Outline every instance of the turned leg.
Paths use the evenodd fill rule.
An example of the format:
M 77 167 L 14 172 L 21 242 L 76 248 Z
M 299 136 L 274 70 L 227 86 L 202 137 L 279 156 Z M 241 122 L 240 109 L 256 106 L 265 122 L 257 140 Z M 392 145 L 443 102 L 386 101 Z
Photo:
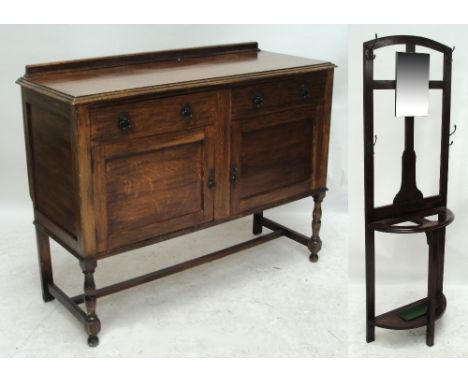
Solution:
M 366 342 L 368 343 L 375 340 L 375 327 L 374 323 L 375 315 L 375 232 L 370 228 L 366 228 L 365 235 L 365 268 L 366 290 Z
M 51 259 L 49 237 L 47 234 L 36 227 L 37 251 L 38 249 L 39 265 L 43 300 L 46 302 L 53 300 L 54 298 L 49 291 L 48 286 L 53 284 L 53 276 Z
M 80 263 L 84 276 L 84 283 L 85 303 L 87 311 L 87 321 L 85 325 L 85 328 L 88 334 L 88 345 L 91 347 L 96 347 L 99 343 L 98 334 L 101 328 L 100 321 L 96 313 L 96 288 L 94 278 L 94 272 L 98 262 L 94 260 L 92 261 L 83 261 Z
M 253 215 L 253 234 L 256 235 L 260 234 L 262 233 L 262 229 L 263 227 L 261 222 L 263 217 L 263 212 L 260 212 Z
M 438 278 L 439 274 L 438 269 L 438 252 L 440 235 L 438 231 L 427 232 L 429 248 L 428 275 L 428 298 L 427 321 L 426 344 L 429 346 L 433 346 L 434 342 L 435 320 L 436 312 L 437 296 Z
M 313 196 L 314 204 L 312 226 L 312 235 L 310 241 L 309 239 L 308 247 L 311 253 L 309 260 L 312 262 L 318 262 L 318 253 L 322 247 L 322 243 L 319 235 L 321 226 L 321 217 L 322 213 L 321 208 L 321 204 L 326 193 L 322 192 Z

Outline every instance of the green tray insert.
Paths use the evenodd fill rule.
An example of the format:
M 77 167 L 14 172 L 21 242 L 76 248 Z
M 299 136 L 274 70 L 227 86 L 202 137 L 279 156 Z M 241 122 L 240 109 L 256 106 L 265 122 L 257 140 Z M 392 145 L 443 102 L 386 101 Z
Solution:
M 406 321 L 410 321 L 420 317 L 427 314 L 427 302 L 422 302 L 422 303 L 412 307 L 406 309 L 401 311 L 398 315 L 400 318 Z

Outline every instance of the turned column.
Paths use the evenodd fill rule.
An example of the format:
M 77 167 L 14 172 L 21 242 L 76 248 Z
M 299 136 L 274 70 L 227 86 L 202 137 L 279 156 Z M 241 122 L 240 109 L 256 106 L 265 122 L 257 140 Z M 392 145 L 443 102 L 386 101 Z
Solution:
M 94 279 L 94 272 L 97 265 L 96 259 L 91 261 L 83 261 L 80 263 L 84 276 L 84 286 L 85 302 L 87 313 L 87 321 L 85 325 L 85 328 L 88 334 L 88 345 L 95 348 L 99 343 L 98 334 L 101 328 L 100 321 L 96 313 L 96 287 Z
M 312 262 L 318 262 L 318 252 L 321 250 L 322 244 L 320 237 L 321 219 L 322 212 L 321 207 L 322 202 L 325 196 L 325 191 L 317 194 L 313 195 L 314 205 L 313 211 L 312 228 L 312 235 L 308 243 L 308 247 L 311 253 L 309 260 Z

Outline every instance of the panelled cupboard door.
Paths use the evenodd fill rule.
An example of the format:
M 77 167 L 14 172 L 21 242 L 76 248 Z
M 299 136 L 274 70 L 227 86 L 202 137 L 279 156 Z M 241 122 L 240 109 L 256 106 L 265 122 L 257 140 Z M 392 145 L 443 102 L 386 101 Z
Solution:
M 143 138 L 137 138 L 124 142 L 97 146 L 94 150 L 94 169 L 96 216 L 102 220 L 97 222 L 97 239 L 99 251 L 118 248 L 123 246 L 213 220 L 213 184 L 209 181 L 213 175 L 214 153 L 214 146 L 211 140 L 213 125 L 192 130 Z
M 311 110 L 289 110 L 286 111 L 233 122 L 231 131 L 232 137 L 231 174 L 231 213 L 239 213 L 248 211 L 296 197 L 309 191 L 312 185 L 313 152 L 312 147 L 313 142 L 314 114 Z

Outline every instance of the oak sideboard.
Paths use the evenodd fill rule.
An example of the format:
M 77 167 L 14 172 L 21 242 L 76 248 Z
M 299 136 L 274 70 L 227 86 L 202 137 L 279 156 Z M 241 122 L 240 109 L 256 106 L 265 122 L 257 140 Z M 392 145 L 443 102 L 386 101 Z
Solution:
M 30 194 L 33 202 L 43 297 L 45 301 L 57 299 L 85 326 L 89 346 L 97 346 L 101 324 L 96 311 L 96 299 L 101 297 L 211 261 L 282 236 L 287 237 L 308 247 L 311 261 L 316 261 L 321 248 L 320 231 L 321 205 L 326 189 L 328 147 L 334 65 L 329 62 L 261 51 L 256 43 L 235 44 L 105 57 L 26 66 L 26 73 L 17 82 L 21 87 Z M 144 275 L 98 289 L 93 278 L 98 260 L 251 214 L 253 218 L 253 238 L 248 241 Z M 54 283 L 49 243 L 50 237 L 78 259 L 84 276 L 84 293 L 70 297 Z M 262 216 L 265 209 L 310 196 L 314 199 L 311 236 L 306 236 Z M 262 234 L 263 226 L 272 232 Z

